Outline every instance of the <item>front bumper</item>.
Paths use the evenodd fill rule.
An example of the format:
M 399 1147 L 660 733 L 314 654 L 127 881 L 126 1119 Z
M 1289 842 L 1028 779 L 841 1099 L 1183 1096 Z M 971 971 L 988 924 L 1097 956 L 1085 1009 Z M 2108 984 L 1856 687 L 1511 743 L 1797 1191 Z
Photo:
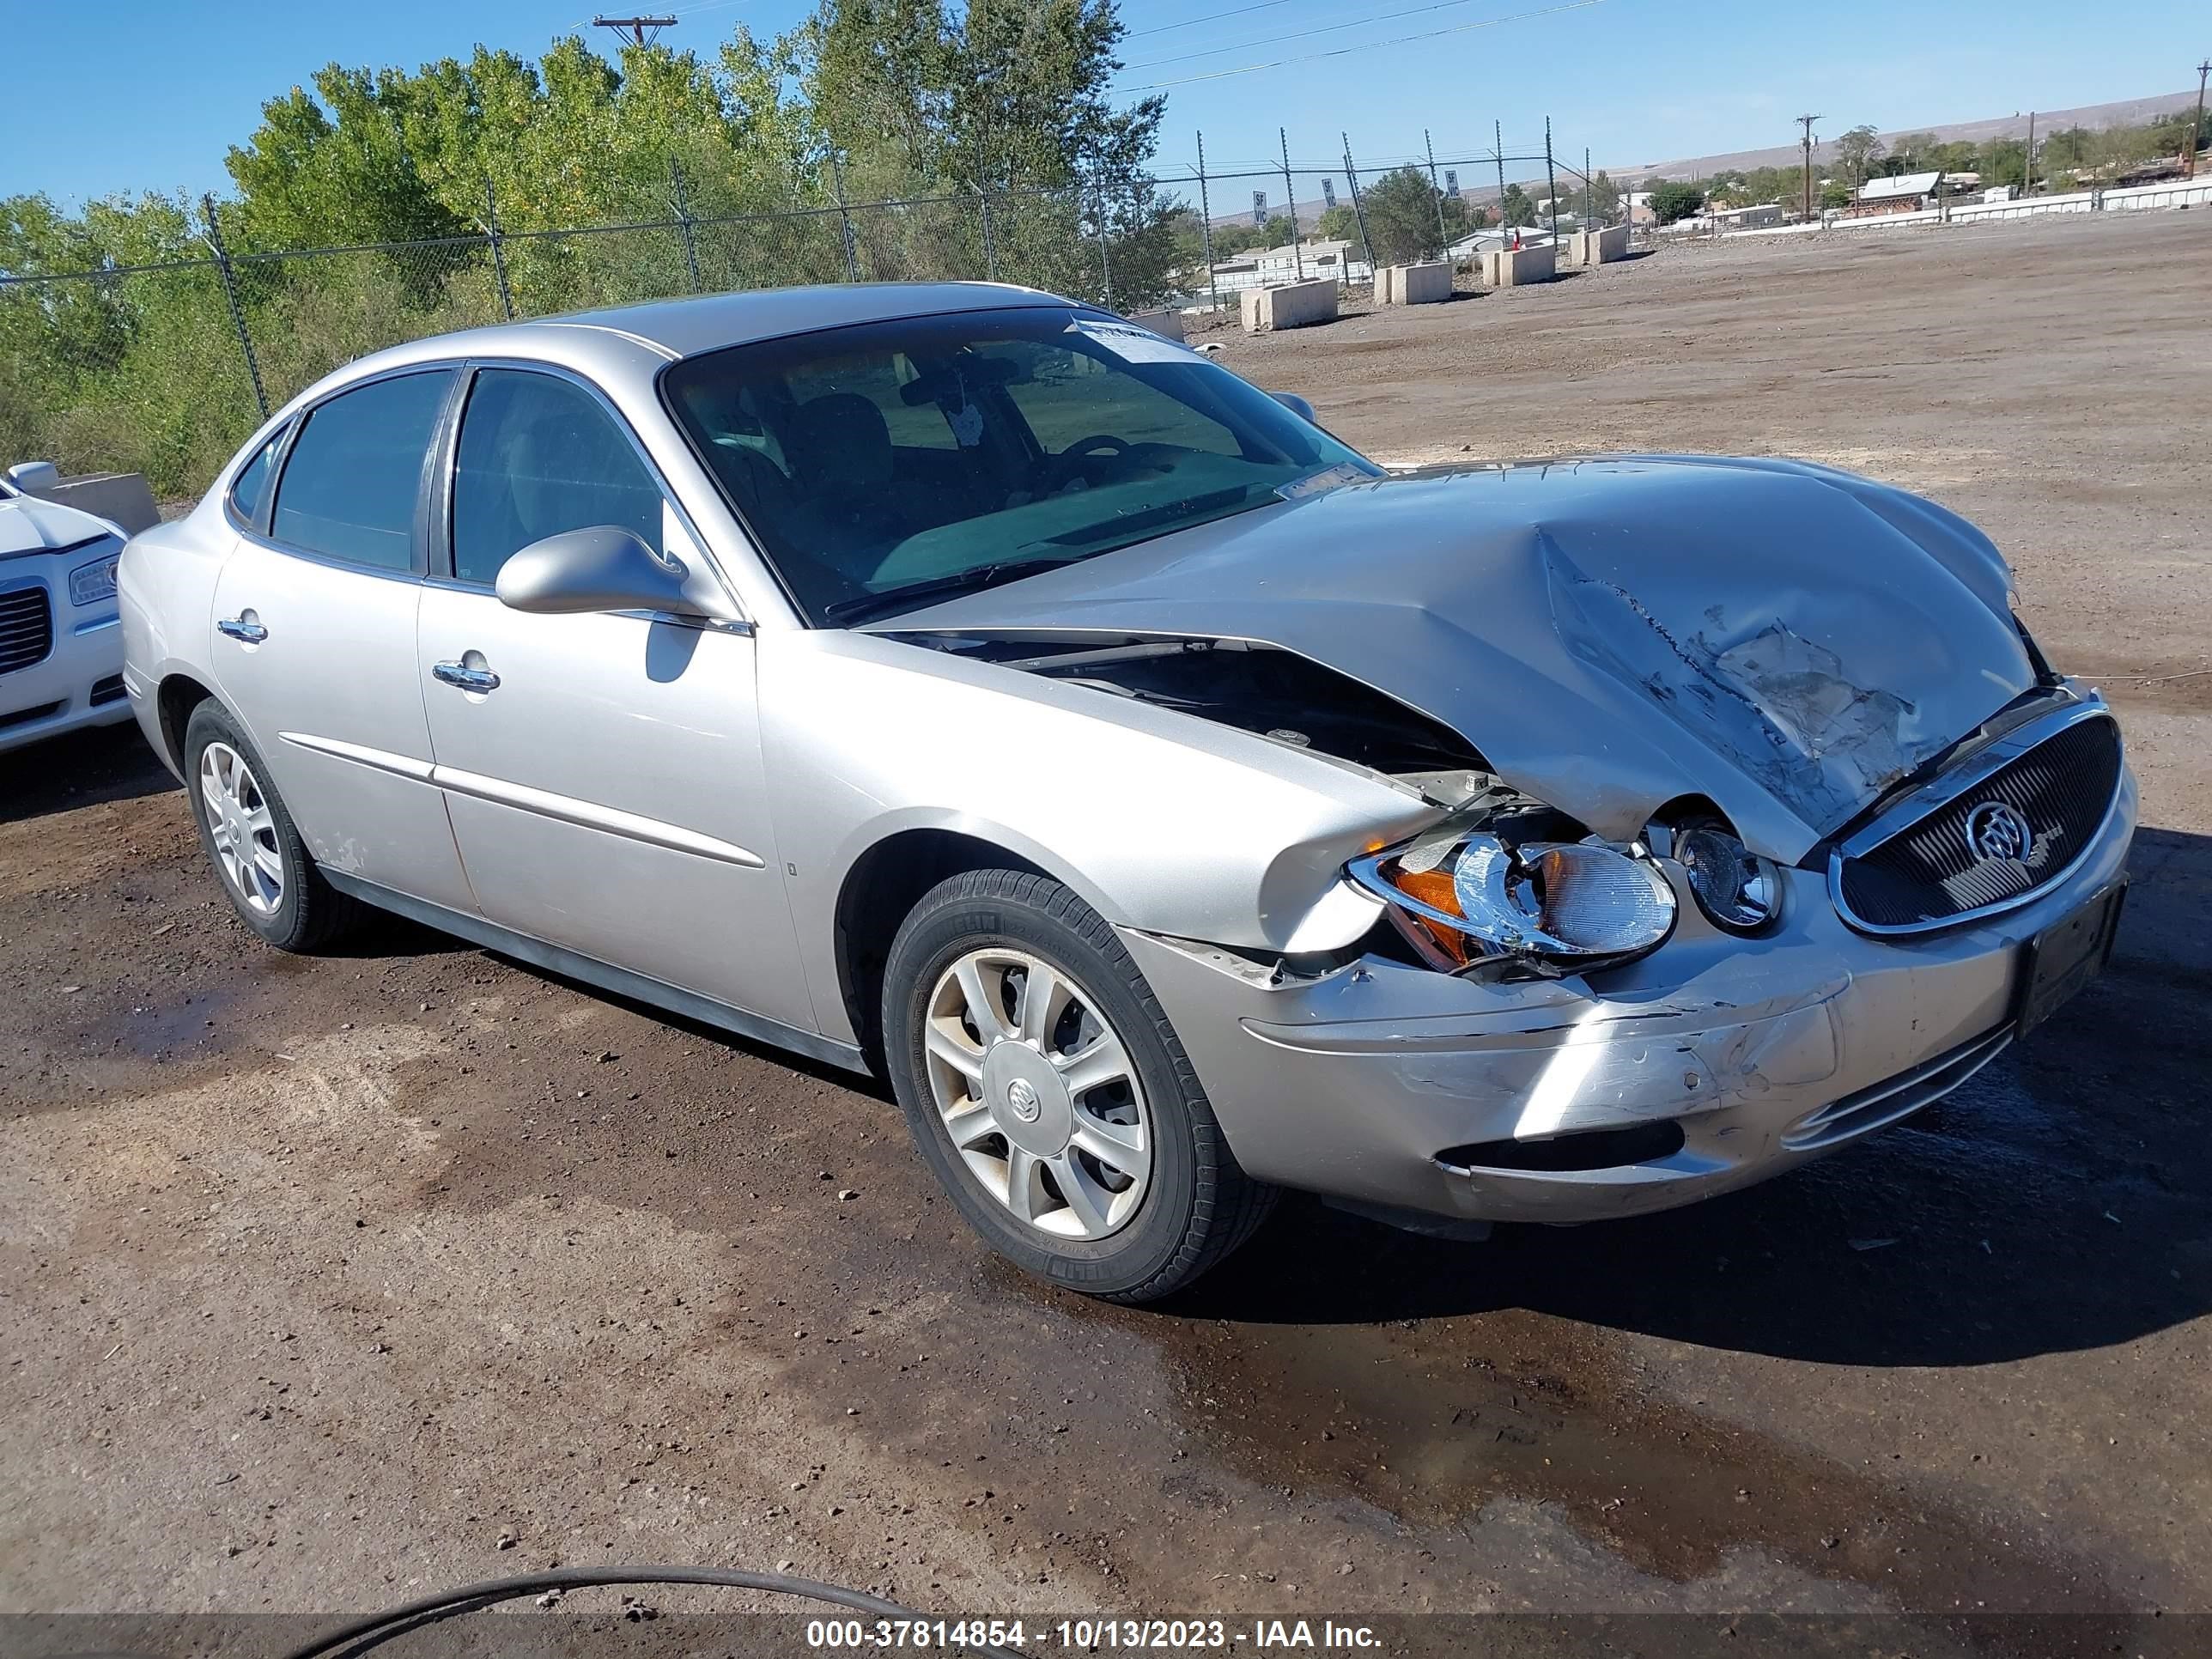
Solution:
M 2010 1042 L 2025 942 L 2122 878 L 2136 817 L 2136 786 L 2124 773 L 2118 801 L 2095 845 L 2070 877 L 2031 902 L 1982 924 L 1898 939 L 1857 934 L 1838 917 L 1820 876 L 1791 871 L 1782 927 L 1768 938 L 1744 939 L 1712 930 L 1685 896 L 1676 936 L 1643 961 L 1583 979 L 1489 985 L 1366 957 L 1318 978 L 1275 980 L 1265 965 L 1202 945 L 1124 929 L 1121 935 L 1176 1026 L 1237 1160 L 1255 1177 L 1374 1206 L 1474 1219 L 1568 1224 L 1659 1210 L 1753 1183 L 1896 1121 L 1954 1089 Z M 1443 1157 L 1455 1148 L 1677 1125 L 1680 1146 L 1599 1168 L 1510 1169 Z
M 69 599 L 68 568 L 87 556 L 80 551 L 65 556 L 13 558 L 0 565 L 0 595 L 42 591 L 48 606 L 52 645 L 41 659 L 0 675 L 0 752 L 79 728 L 117 723 L 131 719 L 132 711 L 121 680 L 124 651 L 117 604 L 112 597 L 93 606 L 76 607 Z

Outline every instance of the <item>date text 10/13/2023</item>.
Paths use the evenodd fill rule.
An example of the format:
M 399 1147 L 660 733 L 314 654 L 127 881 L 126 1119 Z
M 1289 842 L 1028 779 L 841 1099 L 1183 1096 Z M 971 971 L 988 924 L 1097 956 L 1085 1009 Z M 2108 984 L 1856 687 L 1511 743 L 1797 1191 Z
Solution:
M 1380 1641 L 1370 1626 L 1326 1620 L 1258 1619 L 1243 1626 L 1222 1619 L 1152 1620 L 1100 1618 L 1050 1621 L 1029 1628 L 1022 1620 L 811 1620 L 805 1629 L 808 1646 L 818 1650 L 1021 1650 L 1031 1645 L 1088 1652 L 1218 1649 L 1248 1644 L 1255 1650 L 1374 1650 Z

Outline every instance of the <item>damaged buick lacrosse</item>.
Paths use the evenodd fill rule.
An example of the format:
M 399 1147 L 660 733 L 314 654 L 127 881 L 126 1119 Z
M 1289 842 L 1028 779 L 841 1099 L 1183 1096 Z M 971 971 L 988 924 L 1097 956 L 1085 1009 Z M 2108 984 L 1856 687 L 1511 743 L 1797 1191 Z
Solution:
M 2116 929 L 2136 796 L 2109 708 L 2038 653 L 1991 542 L 1951 511 L 1868 479 L 1796 462 L 1643 455 L 1392 475 L 1214 362 L 1103 312 L 1024 289 L 959 283 L 744 293 L 507 325 L 382 350 L 312 386 L 254 434 L 193 514 L 134 538 L 120 565 L 128 692 L 143 729 L 179 776 L 216 875 L 248 928 L 283 950 L 318 948 L 376 906 L 676 1014 L 889 1079 L 922 1157 L 980 1236 L 1020 1266 L 1073 1289 L 1134 1302 L 1172 1291 L 1235 1249 L 1285 1188 L 1425 1231 L 1624 1217 L 1746 1186 L 1899 1120 L 1958 1086 L 2099 970 Z

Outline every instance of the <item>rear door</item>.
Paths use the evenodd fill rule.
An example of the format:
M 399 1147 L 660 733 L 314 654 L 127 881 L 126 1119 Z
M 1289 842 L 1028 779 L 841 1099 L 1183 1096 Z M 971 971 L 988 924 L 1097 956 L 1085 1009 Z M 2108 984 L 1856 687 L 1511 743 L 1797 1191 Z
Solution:
M 502 605 L 492 588 L 501 564 L 519 548 L 562 531 L 614 524 L 696 566 L 701 558 L 682 518 L 617 412 L 580 380 L 551 372 L 490 365 L 477 370 L 459 422 L 447 509 L 439 515 L 446 563 L 423 595 L 418 672 L 441 783 L 469 877 L 487 917 L 514 931 L 801 1030 L 815 1030 L 771 833 L 756 706 L 754 640 L 744 628 L 633 612 L 562 616 L 522 613 Z
M 416 632 L 427 557 L 422 489 L 434 433 L 459 378 L 455 369 L 437 368 L 382 377 L 343 392 L 310 409 L 279 463 L 272 504 L 256 498 L 233 519 L 240 534 L 218 578 L 210 657 L 223 700 L 244 721 L 315 860 L 331 870 L 459 910 L 474 910 L 441 795 L 429 779 L 432 753 L 416 665 Z

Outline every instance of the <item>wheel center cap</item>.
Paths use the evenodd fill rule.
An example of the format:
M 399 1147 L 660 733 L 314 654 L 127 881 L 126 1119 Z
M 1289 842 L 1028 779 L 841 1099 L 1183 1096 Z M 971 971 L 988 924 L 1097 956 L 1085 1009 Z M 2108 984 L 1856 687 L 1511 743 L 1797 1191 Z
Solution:
M 1036 1048 L 1019 1041 L 1003 1041 L 993 1045 L 985 1055 L 980 1095 L 1000 1130 L 1011 1143 L 1040 1157 L 1055 1157 L 1067 1146 L 1073 1128 L 1072 1097 L 1049 1060 Z

